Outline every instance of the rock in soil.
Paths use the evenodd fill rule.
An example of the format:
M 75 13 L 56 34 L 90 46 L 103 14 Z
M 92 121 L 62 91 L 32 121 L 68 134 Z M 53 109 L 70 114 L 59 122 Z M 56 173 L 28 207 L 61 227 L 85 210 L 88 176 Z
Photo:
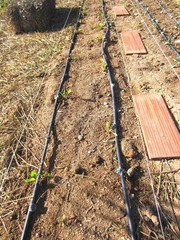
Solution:
M 135 175 L 136 167 L 132 167 L 127 170 L 127 174 L 129 177 L 133 177 Z
M 136 157 L 138 153 L 137 148 L 132 141 L 129 141 L 124 139 L 124 140 L 121 141 L 121 148 L 122 152 L 125 157 L 129 157 L 131 158 Z

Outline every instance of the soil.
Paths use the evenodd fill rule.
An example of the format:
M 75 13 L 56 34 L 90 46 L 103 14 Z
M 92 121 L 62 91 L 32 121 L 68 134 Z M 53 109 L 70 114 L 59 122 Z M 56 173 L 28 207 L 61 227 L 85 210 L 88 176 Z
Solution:
M 38 188 L 37 209 L 32 216 L 30 230 L 27 239 L 78 240 L 88 239 L 125 240 L 131 239 L 128 224 L 128 220 L 120 176 L 117 171 L 118 165 L 113 129 L 106 126 L 113 123 L 112 95 L 107 70 L 103 65 L 101 51 L 101 42 L 105 32 L 104 20 L 100 0 L 85 0 L 80 24 L 72 53 L 68 75 L 62 89 L 70 92 L 62 97 L 57 108 L 56 115 L 46 156 L 42 176 Z M 118 112 L 118 135 L 122 153 L 123 168 L 137 239 L 168 239 L 177 240 L 179 236 L 180 213 L 178 208 L 179 200 L 179 159 L 167 159 L 149 160 L 146 151 L 138 120 L 136 116 L 132 99 L 132 95 L 137 94 L 155 93 L 162 94 L 175 120 L 177 127 L 180 122 L 179 103 L 180 99 L 179 68 L 179 60 L 176 55 L 163 40 L 160 34 L 136 1 L 116 1 L 105 1 L 105 9 L 110 25 L 110 34 L 106 44 L 108 59 L 116 89 L 116 104 Z M 37 171 L 49 125 L 54 102 L 59 84 L 61 80 L 68 52 L 69 42 L 50 62 L 50 75 L 45 76 L 45 83 L 41 92 L 41 98 L 36 107 L 36 114 L 33 120 L 33 126 L 26 131 L 24 138 L 24 144 L 19 150 L 17 160 L 13 164 L 9 177 L 5 182 L 6 186 L 4 190 L 8 196 L 8 201 L 2 201 L 3 211 L 0 224 L 0 236 L 2 240 L 13 240 L 20 239 L 34 183 L 24 183 L 23 179 L 28 178 L 30 171 Z M 164 32 L 175 41 L 179 39 L 179 30 L 174 21 L 161 10 L 155 1 L 143 0 L 162 28 L 166 28 Z M 138 31 L 147 50 L 147 54 L 141 54 L 125 55 L 119 32 L 132 30 Z M 130 16 L 120 16 L 115 18 L 112 9 L 113 5 L 124 5 L 129 12 Z M 163 0 L 170 12 L 175 15 L 178 10 L 176 1 Z M 73 1 L 65 1 L 57 0 L 59 6 L 66 6 L 70 9 Z M 157 204 L 160 211 L 163 229 L 162 233 L 157 214 Z M 20 164 L 22 160 L 19 156 L 28 155 L 28 161 L 27 165 Z M 81 0 L 72 5 L 78 9 L 73 13 L 77 16 Z M 67 14 L 62 15 L 62 21 L 66 20 Z M 62 29 L 58 30 L 60 35 L 64 33 Z M 66 37 L 70 40 L 71 36 L 69 32 Z M 50 173 L 50 177 L 45 177 L 46 173 Z M 26 150 L 22 149 L 25 144 L 27 146 Z

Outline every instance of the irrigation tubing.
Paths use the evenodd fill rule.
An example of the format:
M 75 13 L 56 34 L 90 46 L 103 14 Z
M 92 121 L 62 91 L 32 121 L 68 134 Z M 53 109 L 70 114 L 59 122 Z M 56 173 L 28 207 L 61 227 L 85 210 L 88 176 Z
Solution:
M 180 21 L 175 18 L 170 12 L 166 10 L 164 6 L 157 0 L 155 0 L 157 3 L 166 14 L 177 23 L 178 26 L 180 23 Z
M 69 63 L 71 59 L 71 53 L 73 49 L 75 42 L 77 31 L 76 31 L 79 25 L 79 21 L 81 16 L 82 9 L 84 4 L 84 0 L 82 0 L 81 5 L 78 16 L 77 21 L 75 25 L 75 29 L 73 33 L 70 45 L 68 52 L 68 54 L 64 70 L 63 75 L 60 82 L 58 89 L 56 98 L 55 100 L 53 109 L 48 130 L 42 154 L 40 161 L 40 165 L 38 171 L 38 175 L 36 179 L 32 195 L 29 206 L 24 225 L 23 230 L 21 236 L 21 240 L 25 240 L 27 239 L 27 235 L 29 231 L 30 225 L 30 221 L 33 213 L 37 210 L 36 201 L 36 197 L 38 189 L 38 186 L 41 174 L 43 169 L 44 161 L 46 154 L 48 146 L 50 140 L 50 136 L 54 122 L 56 114 L 56 111 L 58 104 L 60 96 L 60 93 L 62 89 L 64 83 L 67 77 L 69 69 Z
M 108 20 L 105 13 L 105 5 L 104 0 L 102 0 L 102 10 L 104 17 L 106 27 L 106 31 L 102 40 L 102 55 L 105 63 L 109 78 L 111 87 L 112 98 L 113 112 L 113 122 L 114 120 L 113 127 L 115 135 L 116 150 L 119 168 L 118 167 L 117 173 L 120 175 L 121 181 L 124 197 L 128 219 L 129 227 L 131 236 L 131 240 L 135 240 L 136 238 L 135 230 L 132 216 L 131 209 L 128 197 L 124 175 L 123 170 L 122 156 L 121 153 L 119 139 L 118 135 L 117 110 L 115 96 L 115 82 L 113 81 L 112 74 L 110 70 L 110 66 L 107 59 L 106 55 L 106 51 L 105 42 L 106 42 L 109 35 L 110 28 L 109 25 Z
M 148 10 L 145 5 L 144 5 L 142 1 L 136 0 L 136 1 L 141 7 L 149 17 L 153 23 L 153 25 L 154 23 L 157 29 L 161 34 L 164 39 L 168 44 L 173 51 L 175 52 L 178 57 L 180 57 L 180 54 L 177 50 L 172 44 L 171 42 L 166 35 L 162 29 L 158 24 L 157 22 L 152 15 Z

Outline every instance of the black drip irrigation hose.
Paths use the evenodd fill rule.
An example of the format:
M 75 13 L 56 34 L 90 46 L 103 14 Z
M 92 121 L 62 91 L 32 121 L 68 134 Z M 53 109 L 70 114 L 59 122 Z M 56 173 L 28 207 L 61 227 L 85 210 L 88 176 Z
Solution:
M 168 11 L 166 9 L 158 0 L 155 0 L 157 3 L 166 14 L 177 23 L 178 26 L 180 23 L 180 21 L 178 20 Z
M 104 16 L 106 28 L 106 31 L 104 36 L 102 40 L 102 55 L 105 63 L 109 78 L 111 87 L 112 98 L 113 110 L 113 121 L 114 119 L 113 127 L 115 135 L 115 139 L 117 156 L 119 168 L 117 169 L 117 173 L 120 175 L 123 192 L 124 196 L 124 200 L 126 207 L 127 214 L 128 216 L 128 220 L 131 237 L 131 240 L 135 240 L 136 239 L 136 235 L 133 221 L 130 204 L 129 202 L 124 175 L 123 171 L 123 167 L 122 158 L 119 140 L 118 135 L 118 131 L 117 114 L 117 110 L 115 98 L 115 83 L 113 80 L 112 76 L 106 55 L 105 50 L 106 52 L 105 42 L 106 42 L 109 35 L 110 28 L 109 25 L 108 20 L 105 14 L 105 5 L 104 0 L 102 0 L 102 11 Z
M 148 10 L 145 5 L 144 5 L 142 1 L 136 0 L 137 2 L 145 12 L 150 18 L 153 23 L 154 24 L 156 28 L 160 33 L 164 39 L 168 44 L 172 50 L 176 53 L 179 58 L 180 56 L 180 54 L 177 50 L 172 44 L 171 42 L 166 35 L 163 30 L 158 24 L 157 22 L 152 15 Z
M 48 146 L 50 140 L 50 136 L 54 122 L 56 114 L 56 112 L 60 96 L 60 93 L 62 89 L 64 83 L 67 77 L 69 68 L 69 63 L 71 59 L 71 53 L 73 49 L 75 42 L 76 35 L 77 33 L 77 29 L 79 25 L 79 21 L 81 16 L 82 9 L 84 4 L 84 0 L 82 0 L 81 5 L 78 16 L 77 21 L 75 25 L 75 29 L 72 36 L 67 58 L 66 63 L 62 77 L 58 88 L 57 95 L 55 100 L 53 109 L 47 134 L 43 150 L 42 155 L 40 161 L 40 165 L 38 171 L 38 175 L 36 179 L 33 191 L 25 221 L 23 229 L 21 236 L 21 240 L 27 240 L 27 235 L 29 231 L 30 226 L 30 222 L 32 215 L 37 209 L 36 201 L 36 197 L 38 189 L 38 186 L 41 174 L 43 169 L 44 161 L 46 154 Z

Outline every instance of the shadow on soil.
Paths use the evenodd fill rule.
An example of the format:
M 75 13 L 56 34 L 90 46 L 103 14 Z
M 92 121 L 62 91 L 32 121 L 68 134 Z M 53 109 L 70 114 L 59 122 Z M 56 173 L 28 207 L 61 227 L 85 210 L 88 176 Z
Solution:
M 71 8 L 73 9 L 67 8 L 57 8 L 55 14 L 55 15 L 52 19 L 50 29 L 49 27 L 49 32 L 55 32 L 60 30 L 67 26 L 76 24 L 77 18 L 79 14 L 79 8 Z

